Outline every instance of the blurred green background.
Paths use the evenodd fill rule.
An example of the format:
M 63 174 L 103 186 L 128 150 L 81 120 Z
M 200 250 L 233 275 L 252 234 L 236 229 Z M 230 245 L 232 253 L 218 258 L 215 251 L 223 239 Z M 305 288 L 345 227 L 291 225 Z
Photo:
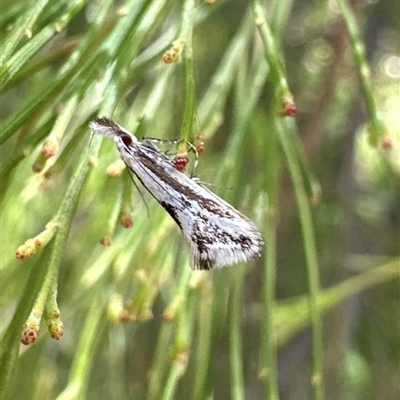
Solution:
M 314 1 L 254 1 L 178 2 L 170 0 L 100 1 L 75 0 L 0 1 L 1 116 L 0 131 L 1 360 L 0 397 L 16 399 L 349 399 L 400 399 L 400 237 L 400 104 L 399 3 L 387 0 Z M 190 270 L 187 249 L 176 224 L 142 187 L 143 199 L 125 171 L 112 178 L 106 171 L 119 157 L 112 141 L 95 138 L 89 148 L 88 122 L 96 116 L 109 116 L 139 136 L 173 139 L 183 136 L 182 119 L 192 117 L 189 135 L 201 134 L 206 144 L 196 172 L 202 181 L 212 183 L 211 189 L 255 221 L 267 243 L 261 260 L 204 273 Z M 177 38 L 185 38 L 181 63 L 164 64 L 163 55 Z M 35 256 L 17 259 L 33 242 L 38 234 L 43 243 Z M 295 118 L 281 116 L 292 94 L 298 111 Z M 133 218 L 133 228 L 123 229 L 120 218 Z M 22 331 L 27 339 L 38 338 L 28 346 L 20 344 Z M 194 78 L 194 93 L 186 82 Z M 194 111 L 188 103 L 195 93 Z

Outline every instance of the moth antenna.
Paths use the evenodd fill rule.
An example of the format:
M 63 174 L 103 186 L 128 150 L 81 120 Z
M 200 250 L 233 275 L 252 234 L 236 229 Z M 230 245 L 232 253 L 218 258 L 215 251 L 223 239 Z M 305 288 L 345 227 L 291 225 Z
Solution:
M 95 134 L 92 130 L 90 136 L 88 146 L 90 149 L 92 142 L 93 138 L 95 135 Z
M 137 183 L 136 182 L 132 174 L 133 174 L 129 168 L 127 168 L 129 176 L 135 187 L 138 191 L 143 202 L 145 206 L 147 211 L 148 217 L 150 217 L 150 211 L 147 203 L 145 199 L 144 195 L 141 190 Z

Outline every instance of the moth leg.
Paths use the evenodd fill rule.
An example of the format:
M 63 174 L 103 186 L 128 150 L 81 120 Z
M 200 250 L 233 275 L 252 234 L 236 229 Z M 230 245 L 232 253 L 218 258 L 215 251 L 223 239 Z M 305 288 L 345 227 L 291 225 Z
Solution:
M 173 140 L 165 139 L 160 139 L 148 137 L 144 137 L 142 141 L 149 142 L 152 144 L 177 144 L 183 141 L 182 139 L 171 139 Z
M 155 150 L 161 151 L 156 147 L 156 144 L 163 144 L 176 145 L 185 141 L 181 139 L 174 139 L 170 140 L 166 139 L 160 139 L 148 137 L 143 138 L 144 143 Z M 186 141 L 186 143 L 190 149 L 191 150 L 192 150 L 195 156 L 191 173 L 190 174 L 190 178 L 194 178 L 196 170 L 198 165 L 198 161 L 199 155 L 198 151 L 194 145 L 188 141 Z M 162 152 L 167 155 L 171 155 L 171 154 L 167 152 Z M 176 153 L 172 153 L 173 156 L 173 154 L 177 154 Z
M 165 154 L 167 157 L 171 157 L 176 155 L 176 152 L 170 152 L 169 150 L 163 151 L 159 149 L 156 145 L 156 144 L 160 145 L 176 145 L 183 141 L 180 139 L 167 140 L 147 137 L 143 137 L 142 144 L 158 152 Z
M 194 153 L 195 154 L 195 158 L 193 162 L 192 172 L 191 170 L 190 178 L 193 178 L 195 175 L 196 170 L 198 163 L 199 154 L 197 149 L 196 148 L 192 143 L 188 142 L 187 143 L 190 148 Z

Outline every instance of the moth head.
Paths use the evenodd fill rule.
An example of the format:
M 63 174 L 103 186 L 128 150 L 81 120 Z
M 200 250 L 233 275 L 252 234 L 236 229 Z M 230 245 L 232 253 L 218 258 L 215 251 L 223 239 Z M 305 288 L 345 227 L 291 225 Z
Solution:
M 108 137 L 112 139 L 116 142 L 118 146 L 123 145 L 127 147 L 137 142 L 137 138 L 127 130 L 114 122 L 110 119 L 104 117 L 102 118 L 97 118 L 90 122 L 89 126 L 92 132 L 92 136 L 98 134 Z

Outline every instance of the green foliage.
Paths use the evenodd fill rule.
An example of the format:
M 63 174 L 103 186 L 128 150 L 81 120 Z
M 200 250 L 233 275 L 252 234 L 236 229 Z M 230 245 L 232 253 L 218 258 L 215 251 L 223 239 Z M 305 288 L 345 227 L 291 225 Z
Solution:
M 0 398 L 35 399 L 258 399 L 333 398 L 354 399 L 397 398 L 400 394 L 394 383 L 400 374 L 399 311 L 400 132 L 398 110 L 399 59 L 394 50 L 395 25 L 389 17 L 375 25 L 374 16 L 394 12 L 381 1 L 368 4 L 338 0 L 337 4 L 281 1 L 260 2 L 218 1 L 213 5 L 193 0 L 67 1 L 30 1 L 2 2 L 0 56 L 1 119 L 0 128 L 1 305 Z M 206 144 L 197 169 L 202 181 L 217 185 L 213 190 L 257 222 L 266 243 L 264 257 L 251 263 L 208 272 L 191 271 L 180 231 L 164 210 L 146 193 L 139 194 L 121 165 L 114 144 L 97 136 L 90 141 L 88 122 L 96 116 L 109 116 L 139 136 L 195 141 L 200 132 Z M 373 28 L 374 38 L 363 36 Z

